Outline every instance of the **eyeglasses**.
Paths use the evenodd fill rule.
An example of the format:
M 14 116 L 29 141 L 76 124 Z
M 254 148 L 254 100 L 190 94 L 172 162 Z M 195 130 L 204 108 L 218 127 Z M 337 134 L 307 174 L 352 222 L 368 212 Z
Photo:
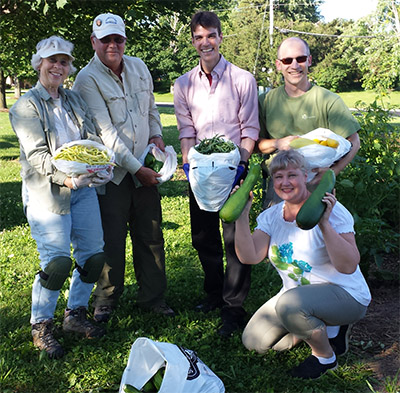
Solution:
M 294 58 L 288 57 L 289 58 L 277 59 L 279 60 L 285 65 L 289 65 L 293 62 Z M 307 61 L 308 56 L 299 56 L 295 58 L 298 64 L 299 63 L 303 63 Z
M 102 44 L 108 44 L 112 42 L 112 41 L 116 43 L 116 44 L 120 44 L 124 43 L 126 39 L 122 36 L 114 37 L 107 36 L 100 39 L 100 40 Z

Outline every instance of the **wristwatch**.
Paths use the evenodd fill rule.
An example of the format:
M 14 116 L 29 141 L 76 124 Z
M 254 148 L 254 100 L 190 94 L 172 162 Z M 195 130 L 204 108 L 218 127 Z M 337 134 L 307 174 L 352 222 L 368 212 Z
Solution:
M 248 161 L 241 160 L 239 163 L 239 165 L 244 166 L 247 171 L 248 165 Z

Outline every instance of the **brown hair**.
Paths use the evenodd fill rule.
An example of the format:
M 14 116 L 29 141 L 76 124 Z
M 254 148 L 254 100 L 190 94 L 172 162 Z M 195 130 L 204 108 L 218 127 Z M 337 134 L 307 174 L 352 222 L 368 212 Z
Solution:
M 221 24 L 220 20 L 217 15 L 213 12 L 207 11 L 200 11 L 193 15 L 190 24 L 192 38 L 194 36 L 194 32 L 199 25 L 200 25 L 205 28 L 213 27 L 217 29 L 219 36 L 222 32 L 221 28 Z

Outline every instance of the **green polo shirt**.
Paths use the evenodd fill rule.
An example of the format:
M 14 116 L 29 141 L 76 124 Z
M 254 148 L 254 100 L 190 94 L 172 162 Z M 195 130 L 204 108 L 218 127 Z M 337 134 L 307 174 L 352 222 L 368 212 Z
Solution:
M 303 135 L 317 128 L 326 128 L 345 138 L 355 133 L 360 129 L 360 125 L 341 98 L 336 94 L 324 88 L 314 85 L 304 95 L 297 97 L 289 97 L 283 85 L 259 96 L 260 138 L 277 139 L 291 135 Z

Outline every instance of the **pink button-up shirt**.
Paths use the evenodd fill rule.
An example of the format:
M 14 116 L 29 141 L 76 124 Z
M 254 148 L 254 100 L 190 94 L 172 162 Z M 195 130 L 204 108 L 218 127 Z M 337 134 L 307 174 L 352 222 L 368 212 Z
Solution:
M 249 138 L 257 142 L 259 134 L 258 103 L 257 85 L 253 76 L 248 72 L 230 63 L 221 55 L 221 59 L 212 71 L 212 82 L 211 87 L 205 74 L 201 69 L 200 64 L 196 67 L 176 80 L 174 87 L 174 104 L 180 138 L 196 138 L 196 144 L 204 138 L 210 138 L 218 134 L 225 137 L 240 146 L 241 139 Z

